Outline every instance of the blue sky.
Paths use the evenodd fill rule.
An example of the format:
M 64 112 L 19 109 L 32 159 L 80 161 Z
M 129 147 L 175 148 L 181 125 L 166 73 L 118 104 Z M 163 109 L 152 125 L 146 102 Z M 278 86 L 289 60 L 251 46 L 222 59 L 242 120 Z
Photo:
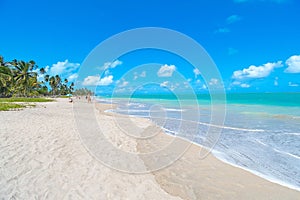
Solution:
M 104 1 L 100 0 L 72 1 L 44 0 L 46 1 L 32 0 L 22 1 L 0 0 L 1 35 L 0 40 L 0 53 L 7 60 L 18 59 L 29 60 L 34 59 L 40 67 L 45 67 L 49 74 L 58 74 L 75 81 L 81 64 L 87 56 L 99 43 L 116 34 L 130 29 L 144 27 L 161 27 L 176 30 L 192 38 L 204 47 L 216 64 L 223 79 L 202 80 L 201 74 L 193 72 L 193 67 L 181 59 L 164 52 L 150 51 L 138 52 L 123 56 L 114 61 L 99 63 L 99 74 L 95 73 L 85 77 L 77 84 L 89 87 L 98 83 L 100 91 L 115 89 L 121 91 L 130 91 L 146 80 L 156 80 L 155 91 L 174 90 L 183 91 L 190 85 L 196 92 L 205 92 L 208 86 L 224 82 L 226 92 L 280 92 L 300 91 L 300 20 L 300 2 L 296 0 L 213 0 L 209 1 L 193 0 L 188 1 L 164 0 L 141 1 L 137 0 L 114 0 Z M 160 63 L 156 66 L 140 69 L 132 70 L 139 64 Z M 158 76 L 161 69 L 168 73 L 172 76 Z M 175 77 L 177 71 L 185 77 L 181 80 Z M 106 73 L 100 76 L 100 70 Z

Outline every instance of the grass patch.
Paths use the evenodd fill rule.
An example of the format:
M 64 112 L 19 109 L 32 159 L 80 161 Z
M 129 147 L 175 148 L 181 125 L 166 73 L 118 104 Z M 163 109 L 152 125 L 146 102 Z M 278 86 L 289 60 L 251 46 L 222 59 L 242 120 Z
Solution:
M 13 97 L 11 98 L 0 98 L 0 103 L 3 102 L 50 102 L 54 101 L 53 99 L 41 98 L 17 98 Z
M 68 96 L 59 96 L 59 98 L 71 98 Z
M 21 105 L 13 103 L 8 103 L 0 102 L 0 111 L 7 111 L 11 110 L 20 109 L 26 107 L 25 105 Z

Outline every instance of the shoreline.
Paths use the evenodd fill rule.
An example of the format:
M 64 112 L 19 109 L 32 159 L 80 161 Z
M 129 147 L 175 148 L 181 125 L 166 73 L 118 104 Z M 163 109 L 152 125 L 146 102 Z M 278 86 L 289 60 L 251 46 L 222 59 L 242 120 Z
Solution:
M 216 154 L 222 154 L 222 152 L 218 152 L 218 151 L 213 150 L 208 154 L 211 154 L 218 160 L 233 167 L 249 172 L 254 175 L 264 179 L 272 183 L 278 184 L 278 185 L 286 187 L 286 188 L 294 190 L 300 192 L 300 187 L 295 186 L 291 184 L 284 182 L 278 179 L 273 178 L 258 172 L 254 170 L 248 169 L 250 168 L 243 167 L 228 161 L 227 160 L 217 156 Z M 207 148 L 203 146 L 202 145 L 179 136 L 175 136 L 167 133 L 162 129 L 164 133 L 168 135 L 168 136 L 177 137 L 181 139 L 191 143 L 193 145 L 195 145 L 206 150 L 204 151 L 207 151 Z
M 224 163 L 227 164 L 231 165 L 233 167 L 241 169 L 245 171 L 249 172 L 254 175 L 264 179 L 272 183 L 278 184 L 278 185 L 286 187 L 286 188 L 294 190 L 300 192 L 300 187 L 295 186 L 291 184 L 287 183 L 275 178 L 270 177 L 254 170 L 248 169 L 250 168 L 243 167 L 228 161 L 227 160 L 217 156 L 216 154 L 222 154 L 222 152 L 219 152 L 213 149 L 207 154 L 212 154 L 215 158 Z M 163 127 L 162 130 L 165 134 L 166 134 L 173 137 L 177 137 L 181 139 L 191 143 L 193 145 L 195 145 L 201 148 L 205 149 L 205 151 L 208 151 L 206 147 L 202 146 L 202 145 L 192 141 L 189 141 L 188 139 L 178 136 L 171 135 L 164 131 Z
M 283 187 L 287 189 L 292 190 L 299 193 L 300 189 L 295 186 L 289 184 L 279 180 L 274 179 L 271 177 L 269 177 L 253 170 L 236 165 L 233 163 L 229 162 L 225 159 L 223 159 L 217 156 L 216 153 L 215 154 L 213 149 L 209 154 L 208 156 L 212 155 L 212 156 L 220 162 L 238 170 L 241 170 L 245 172 L 250 174 L 250 176 L 253 176 L 259 179 L 269 182 L 269 184 L 274 184 L 278 186 L 279 187 Z M 190 140 L 181 137 L 172 135 L 165 132 L 162 127 L 160 127 L 163 133 L 164 134 L 170 137 L 177 137 L 190 143 L 191 143 L 192 146 L 196 146 L 196 148 L 201 149 L 205 149 L 205 151 L 207 151 L 206 148 L 197 143 L 189 141 Z M 158 177 L 157 179 L 156 172 L 152 172 L 156 177 L 157 182 L 162 186 L 164 185 Z M 140 144 L 139 143 L 138 145 L 138 149 L 141 153 L 143 151 L 142 149 L 144 146 Z M 125 115 L 123 116 L 133 117 L 139 119 L 139 117 L 137 116 L 133 116 Z M 123 114 L 115 113 L 110 111 L 105 113 L 111 113 L 121 115 Z M 168 191 L 168 189 L 165 189 L 167 192 L 174 195 L 174 194 L 174 193 Z M 177 194 L 175 194 L 175 195 L 179 195 Z
M 294 190 L 298 192 L 300 192 L 300 187 L 298 187 L 288 183 L 286 183 L 282 181 L 268 176 L 253 170 L 249 169 L 248 168 L 237 165 L 219 157 L 214 154 L 213 154 L 217 159 L 224 163 L 231 165 L 233 167 L 241 169 L 246 171 L 254 175 L 264 179 L 272 183 L 274 183 L 287 188 L 290 189 Z
M 263 179 L 272 183 L 277 184 L 284 187 L 300 192 L 300 187 L 287 183 L 283 181 L 270 176 L 268 176 L 257 171 L 244 167 L 240 166 L 236 164 L 226 160 L 226 159 L 219 156 L 216 154 L 222 154 L 222 152 L 215 151 L 213 148 L 208 154 L 211 154 L 218 160 L 233 167 L 243 170 L 252 174 Z M 191 143 L 193 145 L 195 145 L 202 149 L 206 149 L 204 150 L 207 151 L 207 148 L 198 143 L 194 142 L 182 137 L 170 134 L 165 131 L 163 127 L 160 127 L 164 134 L 165 134 L 172 137 L 176 137 Z M 141 117 L 133 115 L 120 114 L 112 111 L 114 109 L 117 105 L 111 103 L 111 105 L 114 105 L 114 108 L 113 107 L 110 109 L 104 111 L 104 113 L 111 113 L 125 116 L 132 117 L 139 119 L 141 119 L 141 118 Z M 104 104 L 102 103 L 98 103 L 97 101 L 97 104 Z M 150 119 L 149 121 L 152 123 L 153 123 Z M 148 119 L 146 118 L 142 118 L 143 119 Z

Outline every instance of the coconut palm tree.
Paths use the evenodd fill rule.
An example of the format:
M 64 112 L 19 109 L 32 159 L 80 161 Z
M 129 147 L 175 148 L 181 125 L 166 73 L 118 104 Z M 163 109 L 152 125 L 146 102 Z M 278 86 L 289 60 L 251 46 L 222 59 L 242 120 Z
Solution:
M 72 93 L 74 89 L 74 83 L 73 81 L 69 87 L 70 92 L 68 93 Z
M 42 68 L 38 71 L 40 71 L 40 75 L 41 73 L 42 75 L 46 73 L 46 72 L 45 68 Z
M 56 80 L 54 76 L 51 76 L 49 79 L 49 84 L 51 88 L 51 92 L 53 96 L 54 95 L 56 94 Z
M 59 75 L 55 75 L 55 80 L 58 88 L 61 84 L 61 77 Z
M 23 96 L 27 96 L 28 95 L 29 87 L 29 82 L 30 78 L 35 77 L 37 77 L 37 73 L 32 70 L 38 66 L 36 66 L 34 61 L 24 62 L 26 61 L 13 61 L 13 65 L 15 69 L 14 73 L 14 79 L 16 82 L 18 88 L 20 89 Z M 35 79 L 33 80 L 38 80 L 36 79 Z
M 0 96 L 9 96 L 11 92 L 13 84 L 13 76 L 11 68 L 9 67 L 9 63 L 5 62 L 3 57 L 1 55 L 0 57 Z
M 37 96 L 41 94 L 45 95 L 49 94 L 47 85 L 49 84 L 51 88 L 51 94 L 54 95 L 67 94 L 72 92 L 74 88 L 74 83 L 68 86 L 69 81 L 66 79 L 62 79 L 59 75 L 51 76 L 47 74 L 45 68 L 41 68 L 38 70 L 36 70 L 38 67 L 34 61 L 25 62 L 21 60 L 19 61 L 15 59 L 10 62 L 5 62 L 3 57 L 0 54 L 0 96 L 9 96 L 13 95 L 28 96 Z M 44 81 L 38 82 L 38 73 L 44 76 Z
M 44 80 L 47 84 L 49 82 L 50 74 L 49 76 L 48 74 L 44 76 Z

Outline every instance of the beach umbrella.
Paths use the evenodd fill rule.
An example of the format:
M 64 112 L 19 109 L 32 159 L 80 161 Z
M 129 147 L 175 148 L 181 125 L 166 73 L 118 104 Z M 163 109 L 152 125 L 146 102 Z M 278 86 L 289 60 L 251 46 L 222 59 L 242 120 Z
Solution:
M 70 97 L 72 96 L 72 94 L 68 94 L 65 96 Z

